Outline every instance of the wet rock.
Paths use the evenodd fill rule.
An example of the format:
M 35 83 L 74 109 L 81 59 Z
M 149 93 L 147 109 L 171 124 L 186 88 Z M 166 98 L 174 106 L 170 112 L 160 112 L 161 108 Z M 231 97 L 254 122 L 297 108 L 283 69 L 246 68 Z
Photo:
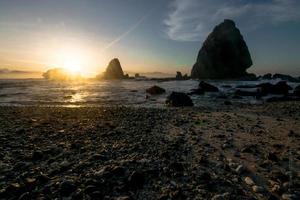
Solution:
M 226 19 L 224 22 L 214 28 L 213 32 L 210 34 L 204 43 L 198 55 L 197 60 L 192 70 L 191 75 L 192 78 L 226 78 L 224 79 L 233 78 L 239 78 L 247 75 L 246 69 L 252 65 L 252 60 L 247 46 L 240 32 L 236 27 L 234 21 Z
M 168 96 L 166 102 L 167 105 L 175 107 L 179 107 L 192 106 L 194 105 L 191 99 L 187 94 L 178 92 L 172 92 L 171 95 Z
M 260 91 L 262 95 L 273 94 L 280 94 L 285 95 L 289 93 L 289 90 L 292 90 L 292 87 L 288 85 L 285 81 L 280 81 L 274 85 L 270 83 L 266 83 L 258 84 L 257 87 Z
M 166 92 L 166 90 L 158 86 L 155 85 L 151 87 L 146 90 L 146 92 L 152 95 L 157 95 L 162 94 Z
M 199 88 L 206 92 L 218 92 L 219 90 L 217 87 L 203 81 L 201 81 L 199 85 Z
M 76 187 L 75 183 L 71 180 L 65 180 L 67 181 L 63 181 L 60 185 L 60 192 L 62 196 L 68 196 L 73 192 L 75 191 L 77 187 Z

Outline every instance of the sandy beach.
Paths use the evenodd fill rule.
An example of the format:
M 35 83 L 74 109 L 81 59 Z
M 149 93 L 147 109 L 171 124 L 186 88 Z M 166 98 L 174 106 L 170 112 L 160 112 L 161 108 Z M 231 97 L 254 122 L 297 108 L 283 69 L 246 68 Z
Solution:
M 95 107 L 70 108 L 56 107 L 0 107 L 0 199 L 116 199 L 120 200 L 131 199 L 236 199 L 298 199 L 300 184 L 300 102 L 285 102 L 251 106 L 226 106 L 222 109 L 215 110 L 202 108 L 165 108 Z

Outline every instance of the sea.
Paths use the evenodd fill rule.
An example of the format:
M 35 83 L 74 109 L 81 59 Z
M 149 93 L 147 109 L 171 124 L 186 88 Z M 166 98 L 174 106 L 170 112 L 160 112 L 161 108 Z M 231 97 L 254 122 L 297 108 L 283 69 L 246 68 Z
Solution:
M 91 80 L 68 82 L 51 81 L 43 79 L 2 79 L 0 82 L 0 106 L 51 106 L 74 107 L 103 106 L 122 106 L 145 107 L 166 107 L 165 101 L 168 95 L 172 92 L 183 92 L 187 93 L 198 87 L 199 80 L 172 81 L 150 80 L 117 80 L 105 81 Z M 265 82 L 264 80 L 258 81 L 218 81 L 212 80 L 207 82 L 218 87 L 221 92 L 213 93 L 208 92 L 203 95 L 193 95 L 191 97 L 196 107 L 212 107 L 224 105 L 224 101 L 229 101 L 233 104 L 262 104 L 269 96 L 259 99 L 252 97 L 248 97 L 232 98 L 238 86 L 245 85 L 254 85 Z M 160 95 L 150 95 L 146 93 L 146 89 L 154 85 L 160 86 L 165 89 L 167 93 Z M 297 84 L 293 83 L 287 83 L 294 88 Z M 281 80 L 273 80 L 268 82 L 276 83 Z M 252 89 L 242 89 L 245 90 L 254 90 Z

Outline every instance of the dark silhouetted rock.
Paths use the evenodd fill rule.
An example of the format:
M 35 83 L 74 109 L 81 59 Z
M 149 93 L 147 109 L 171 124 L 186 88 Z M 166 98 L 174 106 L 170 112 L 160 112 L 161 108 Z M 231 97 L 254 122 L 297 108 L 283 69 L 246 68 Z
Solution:
M 236 27 L 234 22 L 231 20 L 224 20 L 224 22 L 214 28 L 213 32 L 210 34 L 204 43 L 198 55 L 197 61 L 193 67 L 191 74 L 191 78 L 203 78 L 205 79 L 210 78 L 223 79 L 238 78 L 246 76 L 247 74 L 246 70 L 253 64 L 248 48 L 240 32 Z
M 152 95 L 157 95 L 162 94 L 166 92 L 165 89 L 162 88 L 158 86 L 155 85 L 151 87 L 146 90 L 146 92 Z
M 293 94 L 296 96 L 299 96 L 300 98 L 300 85 L 297 85 L 299 86 L 295 87 Z
M 187 94 L 178 92 L 172 92 L 171 95 L 168 96 L 166 101 L 167 105 L 171 106 L 178 107 L 193 106 L 193 103 L 191 99 Z
M 183 80 L 183 77 L 181 72 L 177 71 L 176 74 L 176 80 Z
M 260 78 L 267 80 L 268 80 L 272 79 L 272 75 L 273 74 L 269 73 L 264 75 Z
M 200 88 L 196 88 L 198 89 L 192 89 L 190 93 L 187 94 L 191 95 L 203 95 L 204 94 L 204 90 Z
M 271 97 L 267 99 L 266 98 L 266 102 L 279 102 L 294 101 L 300 101 L 300 97 L 294 96 L 290 96 L 284 95 L 286 96 L 276 97 Z
M 295 78 L 289 75 L 279 74 L 274 74 L 272 78 L 275 79 L 280 79 L 284 81 L 295 82 L 300 82 L 300 80 L 297 78 Z
M 208 92 L 218 92 L 219 90 L 218 88 L 210 84 L 203 81 L 201 81 L 199 85 L 199 89 L 200 87 L 203 91 Z
M 125 79 L 130 77 L 128 75 L 124 75 L 124 73 L 122 69 L 121 65 L 118 59 L 117 58 L 113 58 L 115 59 L 111 60 L 102 77 L 102 78 L 107 79 Z M 102 76 L 98 77 L 101 78 L 101 77 Z
M 274 85 L 270 83 L 263 83 L 256 86 L 260 89 L 261 93 L 265 95 L 270 94 L 284 94 L 284 95 L 289 93 L 289 90 L 292 90 L 292 87 L 288 85 L 285 81 L 281 81 Z

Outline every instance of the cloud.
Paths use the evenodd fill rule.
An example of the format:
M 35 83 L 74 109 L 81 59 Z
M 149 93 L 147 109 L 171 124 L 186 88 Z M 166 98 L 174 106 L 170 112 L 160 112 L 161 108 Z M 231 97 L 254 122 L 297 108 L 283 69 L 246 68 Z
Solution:
M 265 24 L 278 24 L 290 21 L 300 21 L 300 0 L 173 0 L 170 5 L 170 10 L 164 21 L 166 28 L 165 32 L 170 39 L 178 41 L 202 41 L 217 23 L 218 24 L 226 18 L 233 19 L 245 29 L 257 28 Z

